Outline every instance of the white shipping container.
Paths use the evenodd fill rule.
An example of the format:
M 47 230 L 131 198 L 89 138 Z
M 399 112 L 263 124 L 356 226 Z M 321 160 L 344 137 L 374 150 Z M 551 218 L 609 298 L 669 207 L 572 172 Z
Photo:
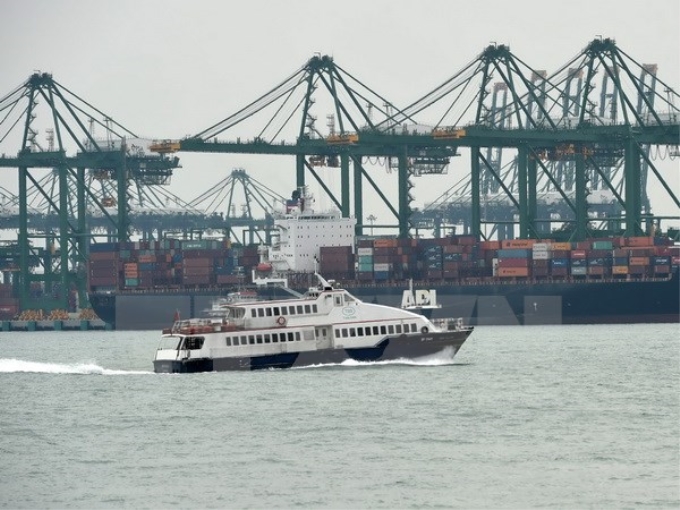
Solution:
M 551 246 L 549 243 L 536 243 L 532 246 L 533 251 L 546 251 L 550 250 Z
M 372 256 L 373 254 L 373 248 L 371 247 L 359 247 L 361 248 L 357 248 L 357 255 L 360 256 Z
M 534 251 L 532 254 L 532 259 L 535 260 L 547 260 L 551 258 L 550 256 L 550 252 L 545 251 L 541 251 L 537 252 Z
M 373 268 L 375 272 L 387 272 L 391 270 L 391 264 L 389 263 L 378 263 L 374 264 Z

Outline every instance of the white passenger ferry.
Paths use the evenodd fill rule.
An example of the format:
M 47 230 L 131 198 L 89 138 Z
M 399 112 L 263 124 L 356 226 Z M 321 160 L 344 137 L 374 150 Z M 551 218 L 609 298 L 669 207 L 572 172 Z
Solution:
M 463 325 L 461 319 L 438 319 L 433 321 L 422 315 L 405 310 L 361 301 L 343 289 L 335 288 L 318 274 L 319 285 L 298 298 L 273 301 L 255 301 L 222 305 L 222 315 L 213 312 L 210 317 L 175 321 L 171 329 L 164 330 L 154 360 L 154 370 L 158 373 L 176 373 L 274 368 L 285 368 L 342 362 L 349 359 L 365 361 L 412 359 L 437 353 L 447 349 L 454 355 L 473 331 L 472 327 Z

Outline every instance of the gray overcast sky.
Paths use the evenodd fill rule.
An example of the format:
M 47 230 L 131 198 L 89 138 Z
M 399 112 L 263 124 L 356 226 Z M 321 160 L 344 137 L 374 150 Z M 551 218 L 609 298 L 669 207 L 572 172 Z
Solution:
M 459 71 L 491 42 L 507 44 L 516 55 L 536 69 L 556 70 L 599 35 L 616 39 L 618 46 L 640 63 L 658 63 L 660 78 L 680 90 L 680 3 L 676 0 L 636 1 L 626 0 L 550 2 L 525 0 L 472 2 L 440 1 L 287 1 L 160 1 L 126 0 L 96 2 L 81 0 L 0 0 L 0 36 L 0 97 L 11 91 L 36 70 L 52 73 L 55 79 L 133 131 L 148 138 L 178 138 L 198 132 L 249 103 L 293 73 L 316 53 L 332 55 L 337 63 L 396 104 L 406 105 Z M 234 155 L 217 156 L 180 154 L 183 166 L 173 178 L 171 190 L 188 201 L 225 176 L 234 167 L 243 166 L 249 173 L 287 195 L 294 182 L 294 165 L 290 158 L 275 160 Z M 416 182 L 416 206 L 437 194 L 454 178 L 429 176 Z M 677 161 L 664 167 L 664 173 L 677 193 L 680 189 Z M 3 170 L 0 185 L 15 190 L 16 173 Z M 656 206 L 655 211 L 678 214 L 670 202 Z M 455 172 L 464 172 L 468 165 L 467 157 L 463 161 Z M 380 177 L 394 182 L 395 175 Z

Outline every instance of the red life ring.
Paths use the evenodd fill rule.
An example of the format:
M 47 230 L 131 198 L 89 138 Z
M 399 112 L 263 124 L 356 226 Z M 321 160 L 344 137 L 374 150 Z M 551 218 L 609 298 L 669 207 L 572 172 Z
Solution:
M 279 326 L 285 326 L 286 324 L 286 318 L 282 316 L 279 316 L 276 321 Z

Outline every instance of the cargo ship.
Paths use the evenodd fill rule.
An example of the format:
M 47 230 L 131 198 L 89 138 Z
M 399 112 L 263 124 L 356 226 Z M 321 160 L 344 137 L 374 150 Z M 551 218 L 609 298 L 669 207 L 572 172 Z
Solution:
M 341 217 L 338 211 L 315 212 L 307 197 L 296 196 L 285 204 L 285 209 L 275 220 L 278 233 L 270 246 L 233 246 L 226 240 L 164 240 L 91 244 L 88 266 L 89 303 L 100 318 L 117 330 L 153 330 L 170 326 L 175 316 L 197 317 L 217 300 L 243 290 L 256 293 L 259 299 L 292 298 L 290 290 L 304 293 L 312 284 L 315 271 L 322 274 L 363 301 L 403 308 L 414 292 L 422 303 L 435 296 L 439 306 L 432 313 L 433 317 L 462 317 L 467 325 L 512 325 L 680 322 L 680 248 L 664 237 L 618 237 L 575 242 L 520 239 L 480 241 L 469 235 L 411 239 L 354 237 L 356 220 Z

